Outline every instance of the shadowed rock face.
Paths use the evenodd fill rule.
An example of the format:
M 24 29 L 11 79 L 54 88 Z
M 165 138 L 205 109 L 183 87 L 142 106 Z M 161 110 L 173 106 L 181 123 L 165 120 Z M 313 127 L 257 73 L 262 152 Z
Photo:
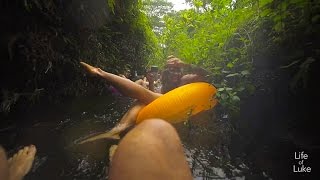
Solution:
M 0 105 L 0 116 L 9 120 L 7 114 L 3 114 L 3 108 L 13 116 L 21 111 L 25 112 L 27 108 L 35 103 L 57 103 L 76 96 L 109 93 L 105 82 L 101 80 L 87 80 L 91 78 L 85 76 L 78 63 L 80 57 L 106 70 L 111 70 L 115 73 L 127 66 L 138 69 L 145 63 L 145 53 L 139 48 L 144 48 L 146 43 L 144 29 L 137 27 L 132 27 L 134 17 L 141 12 L 134 8 L 129 13 L 127 6 L 133 7 L 137 6 L 137 1 L 116 1 L 113 14 L 106 1 L 102 0 L 94 1 L 77 0 L 73 1 L 40 1 L 6 1 L 0 3 L 0 22 L 1 26 L 0 33 L 0 103 L 7 100 L 4 106 Z M 119 20 L 125 16 L 127 18 L 125 22 Z
M 66 7 L 64 18 L 65 18 L 64 25 L 67 29 L 72 29 L 74 25 L 81 30 L 93 30 L 97 29 L 106 24 L 110 22 L 112 17 L 110 15 L 111 10 L 108 8 L 107 1 L 102 0 L 92 1 L 83 1 L 82 0 L 78 1 L 63 2 L 65 5 L 65 9 Z
M 303 88 L 302 84 L 297 84 L 295 89 L 289 88 L 295 73 L 300 68 L 292 69 L 279 69 L 279 59 L 275 57 L 272 59 L 262 59 L 255 64 L 256 68 L 253 76 L 253 80 L 257 88 L 256 92 L 245 100 L 241 107 L 241 116 L 238 123 L 239 127 L 240 136 L 234 136 L 231 146 L 231 151 L 234 156 L 241 156 L 241 152 L 244 152 L 248 161 L 257 169 L 261 169 L 267 172 L 270 176 L 275 178 L 300 177 L 292 173 L 292 166 L 297 163 L 294 159 L 294 152 L 303 151 L 307 152 L 312 158 L 306 164 L 307 166 L 316 167 L 315 161 L 319 160 L 320 144 L 316 137 L 319 127 L 315 121 L 318 119 L 317 107 L 317 103 L 319 99 L 317 83 L 320 82 L 316 70 L 319 69 L 319 63 L 314 63 L 309 70 L 308 75 L 307 87 Z M 310 177 L 318 173 L 314 171 L 313 174 L 309 174 Z

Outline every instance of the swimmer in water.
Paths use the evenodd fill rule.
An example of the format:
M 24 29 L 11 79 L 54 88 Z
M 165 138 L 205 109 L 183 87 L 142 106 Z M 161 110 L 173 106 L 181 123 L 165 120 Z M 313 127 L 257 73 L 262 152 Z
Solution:
M 30 170 L 32 166 L 36 152 L 36 147 L 33 145 L 29 145 L 31 146 L 26 146 L 18 151 L 18 152 L 11 157 L 11 158 L 7 159 L 6 154 L 3 148 L 0 145 L 0 179 L 3 180 L 22 180 L 24 177 Z
M 162 88 L 160 93 L 154 92 L 141 86 L 130 80 L 104 71 L 99 68 L 97 68 L 83 62 L 80 62 L 87 71 L 92 75 L 100 77 L 106 80 L 119 90 L 119 92 L 125 96 L 133 98 L 138 100 L 134 104 L 126 113 L 121 119 L 119 123 L 115 127 L 109 131 L 86 139 L 79 142 L 80 144 L 104 138 L 119 139 L 119 134 L 130 127 L 134 126 L 137 116 L 141 109 L 156 99 L 163 95 L 161 93 L 167 92 L 182 85 L 194 82 L 204 81 L 203 73 L 193 74 L 182 76 L 182 67 L 187 65 L 179 59 L 174 57 L 170 57 L 167 61 L 166 68 L 168 73 L 163 72 L 162 79 Z M 149 79 L 149 88 L 153 86 L 153 79 Z M 198 71 L 199 72 L 205 72 L 203 71 Z

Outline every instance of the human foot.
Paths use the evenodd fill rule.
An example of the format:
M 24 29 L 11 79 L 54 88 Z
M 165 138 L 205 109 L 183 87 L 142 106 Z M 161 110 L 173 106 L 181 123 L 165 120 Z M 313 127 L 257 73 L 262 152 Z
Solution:
M 98 75 L 100 73 L 100 69 L 92 66 L 86 63 L 82 62 L 80 62 L 81 66 L 82 64 L 83 66 L 86 70 L 87 71 L 92 75 Z
M 32 166 L 36 152 L 36 147 L 33 145 L 29 145 L 31 146 L 26 146 L 22 149 L 19 150 L 13 157 L 8 160 L 9 170 L 9 180 L 21 180 L 30 170 Z

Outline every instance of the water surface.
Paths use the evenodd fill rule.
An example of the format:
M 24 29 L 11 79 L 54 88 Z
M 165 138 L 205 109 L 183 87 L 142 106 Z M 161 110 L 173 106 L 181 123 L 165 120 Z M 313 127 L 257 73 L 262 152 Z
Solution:
M 98 180 L 108 178 L 105 173 L 109 166 L 109 162 L 108 158 L 110 146 L 118 143 L 118 140 L 99 140 L 95 142 L 76 146 L 75 141 L 92 134 L 105 131 L 111 129 L 119 120 L 126 111 L 133 101 L 128 98 L 118 96 L 117 98 L 111 97 L 79 98 L 63 105 L 64 112 L 58 112 L 45 106 L 42 107 L 42 112 L 35 112 L 27 114 L 27 118 L 31 118 L 33 123 L 13 130 L 1 133 L 13 138 L 15 142 L 15 148 L 9 150 L 9 154 L 12 154 L 25 145 L 31 144 L 35 144 L 38 150 L 33 168 L 29 174 L 25 179 L 36 180 L 64 179 L 67 180 L 97 179 Z M 216 117 L 214 111 L 201 114 L 189 123 L 183 123 L 175 125 L 184 146 L 186 157 L 195 179 L 245 179 L 246 176 L 252 174 L 248 166 L 240 161 L 236 162 L 231 160 L 227 147 L 229 134 L 232 128 L 227 119 L 220 119 Z M 267 179 L 267 175 L 263 172 L 258 175 Z

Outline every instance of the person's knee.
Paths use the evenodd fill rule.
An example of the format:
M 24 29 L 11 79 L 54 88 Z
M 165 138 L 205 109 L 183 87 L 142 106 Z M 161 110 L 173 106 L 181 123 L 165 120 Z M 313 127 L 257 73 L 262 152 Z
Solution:
M 169 123 L 166 121 L 162 119 L 156 118 L 151 118 L 153 119 L 149 119 L 142 121 L 139 125 L 143 126 L 141 125 L 156 126 L 157 126 L 161 128 L 164 126 L 171 126 L 170 123 Z
M 191 179 L 191 174 L 183 152 L 183 148 L 180 141 L 177 133 L 172 125 L 165 121 L 160 119 L 149 119 L 141 122 L 122 139 L 114 155 L 111 166 L 109 177 L 111 179 L 129 179 L 127 178 L 136 179 L 154 179 Z M 175 171 L 171 171 L 169 167 L 179 167 Z
M 137 128 L 143 130 L 144 133 L 148 133 L 150 135 L 159 137 L 164 138 L 168 138 L 168 136 L 178 136 L 175 129 L 171 124 L 164 120 L 160 119 L 147 119 L 149 120 L 145 120 L 138 125 Z
M 155 132 L 153 131 L 158 131 L 162 132 L 166 130 L 174 130 L 173 126 L 171 124 L 164 120 L 160 119 L 148 119 L 143 121 L 136 127 L 145 128 L 147 128 L 145 129 Z
M 127 150 L 133 147 L 132 144 L 134 144 L 135 148 L 141 147 L 143 149 L 146 144 L 151 143 L 155 143 L 159 145 L 168 144 L 172 144 L 172 147 L 173 146 L 180 142 L 180 139 L 176 131 L 172 125 L 165 121 L 160 119 L 148 119 L 140 123 L 127 134 L 126 135 L 122 140 L 119 145 L 120 149 L 122 148 L 120 147 L 126 147 L 125 149 Z

